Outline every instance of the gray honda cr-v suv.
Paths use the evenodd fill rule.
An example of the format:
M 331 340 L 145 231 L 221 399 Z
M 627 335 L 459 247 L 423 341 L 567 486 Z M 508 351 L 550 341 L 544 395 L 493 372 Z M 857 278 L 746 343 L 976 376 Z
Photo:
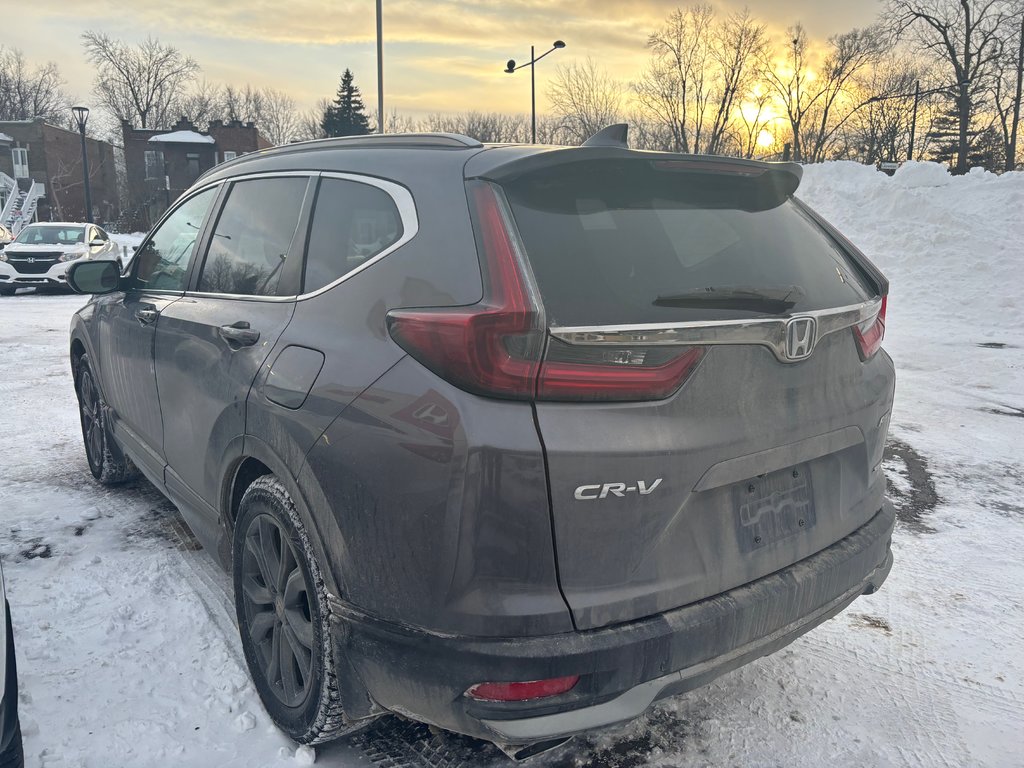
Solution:
M 860 252 L 796 198 L 800 166 L 628 150 L 623 127 L 611 127 L 580 147 L 490 146 L 456 135 L 399 135 L 316 141 L 264 151 L 222 164 L 199 180 L 154 227 L 123 276 L 110 261 L 75 264 L 67 279 L 78 291 L 98 294 L 73 319 L 70 351 L 89 465 L 100 482 L 121 482 L 138 469 L 176 504 L 202 542 L 232 571 L 242 644 L 256 687 L 275 722 L 299 743 L 325 742 L 388 710 L 511 747 L 548 745 L 570 734 L 634 718 L 660 698 L 693 688 L 790 642 L 880 585 L 888 574 L 894 513 L 885 500 L 881 462 L 895 382 L 892 361 L 881 349 L 888 282 Z

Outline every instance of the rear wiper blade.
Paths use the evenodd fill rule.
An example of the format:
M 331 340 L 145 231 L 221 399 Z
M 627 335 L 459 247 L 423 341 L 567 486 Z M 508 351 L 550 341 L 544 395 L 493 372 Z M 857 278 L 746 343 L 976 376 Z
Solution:
M 805 291 L 797 285 L 760 288 L 742 286 L 730 286 L 708 287 L 681 293 L 659 296 L 653 301 L 654 306 L 687 308 L 692 307 L 727 309 L 761 312 L 776 314 L 788 311 L 803 297 Z

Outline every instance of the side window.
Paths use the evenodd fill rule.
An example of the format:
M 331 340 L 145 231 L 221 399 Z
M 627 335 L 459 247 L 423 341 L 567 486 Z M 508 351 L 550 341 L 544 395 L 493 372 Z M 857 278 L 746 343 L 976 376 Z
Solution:
M 199 279 L 198 290 L 204 292 L 244 295 L 277 296 L 282 273 L 297 227 L 308 181 L 306 177 L 283 177 L 242 181 L 234 184 L 219 216 Z
M 190 198 L 179 207 L 161 224 L 135 258 L 136 267 L 133 281 L 135 288 L 180 291 L 185 289 L 196 243 L 203 221 L 216 195 L 217 187 L 212 187 Z
M 324 178 L 321 182 L 314 211 L 305 269 L 304 292 L 314 291 L 327 285 L 355 269 L 399 240 L 403 233 L 401 217 L 392 197 L 378 187 L 342 179 Z

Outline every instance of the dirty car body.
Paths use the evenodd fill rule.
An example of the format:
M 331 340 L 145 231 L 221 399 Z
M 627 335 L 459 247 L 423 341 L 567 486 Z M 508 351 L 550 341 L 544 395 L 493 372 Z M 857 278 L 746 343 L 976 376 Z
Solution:
M 579 148 L 491 146 L 448 134 L 315 141 L 227 162 L 202 178 L 155 230 L 162 265 L 141 282 L 131 275 L 146 268 L 147 242 L 115 290 L 95 298 L 72 321 L 72 366 L 89 355 L 112 453 L 129 459 L 176 503 L 199 538 L 228 565 L 240 501 L 255 478 L 272 474 L 290 497 L 327 591 L 332 653 L 347 724 L 391 711 L 507 746 L 545 742 L 636 717 L 659 698 L 682 692 L 783 646 L 881 585 L 890 569 L 893 521 L 880 466 L 896 376 L 881 346 L 888 282 L 863 254 L 795 197 L 799 166 L 633 151 L 609 141 Z M 277 216 L 242 247 L 230 205 L 244 194 L 250 208 L 270 196 Z M 241 263 L 258 250 L 259 270 Z

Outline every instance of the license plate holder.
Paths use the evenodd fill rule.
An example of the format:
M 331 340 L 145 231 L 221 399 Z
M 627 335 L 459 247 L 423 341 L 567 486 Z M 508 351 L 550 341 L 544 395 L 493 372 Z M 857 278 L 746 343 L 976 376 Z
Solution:
M 753 478 L 735 485 L 733 491 L 737 537 L 741 551 L 752 552 L 810 529 L 816 521 L 810 471 L 806 465 L 798 465 L 787 469 Z

